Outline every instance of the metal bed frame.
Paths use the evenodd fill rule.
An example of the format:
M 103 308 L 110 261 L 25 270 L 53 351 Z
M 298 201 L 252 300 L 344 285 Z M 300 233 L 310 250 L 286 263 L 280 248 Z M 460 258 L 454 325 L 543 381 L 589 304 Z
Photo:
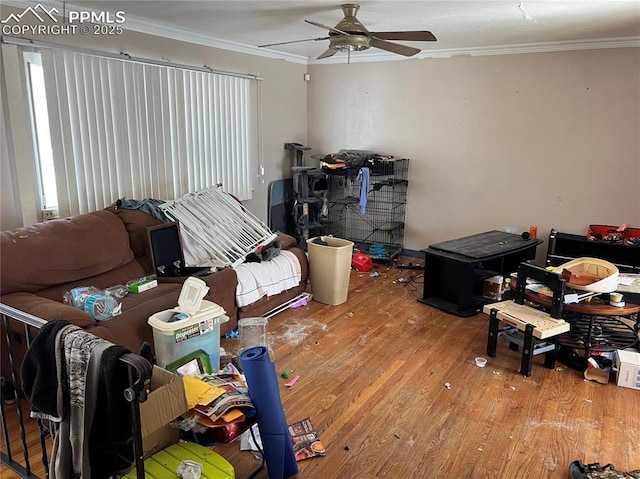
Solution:
M 0 409 L 2 430 L 4 446 L 0 454 L 0 463 L 13 471 L 22 478 L 39 478 L 32 471 L 30 458 L 39 452 L 45 473 L 45 477 L 49 478 L 49 464 L 46 440 L 48 433 L 41 420 L 38 420 L 40 438 L 39 451 L 36 445 L 30 449 L 27 443 L 27 436 L 23 412 L 23 398 L 18 390 L 14 389 L 15 408 L 19 424 L 19 430 L 23 459 L 22 463 L 16 459 L 11 449 L 11 437 L 7 422 L 6 409 L 9 404 L 5 405 L 4 400 L 0 400 Z M 151 378 L 152 370 L 151 364 L 141 356 L 131 353 L 126 353 L 119 359 L 127 364 L 128 386 L 123 392 L 124 396 L 131 406 L 133 447 L 136 476 L 139 479 L 145 478 L 139 404 L 147 399 L 148 392 L 145 388 L 145 384 Z M 5 334 L 5 343 L 11 370 L 11 380 L 13 384 L 17 384 L 19 366 L 15 361 L 9 326 L 11 322 L 22 323 L 24 330 L 24 337 L 26 341 L 26 347 L 30 346 L 34 335 L 31 328 L 39 329 L 46 324 L 45 320 L 0 303 L 0 313 Z

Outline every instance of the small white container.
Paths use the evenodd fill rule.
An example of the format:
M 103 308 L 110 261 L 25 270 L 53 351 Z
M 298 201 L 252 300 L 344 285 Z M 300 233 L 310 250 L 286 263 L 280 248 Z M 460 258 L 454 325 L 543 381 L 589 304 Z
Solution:
M 178 300 L 178 306 L 170 310 L 161 311 L 152 315 L 148 320 L 148 324 L 152 326 L 157 365 L 163 367 L 200 349 L 204 351 L 209 357 L 213 371 L 217 371 L 219 367 L 220 353 L 220 324 L 229 320 L 225 313 L 224 309 L 215 303 L 202 299 L 209 289 L 203 281 L 194 277 L 190 277 L 185 281 Z

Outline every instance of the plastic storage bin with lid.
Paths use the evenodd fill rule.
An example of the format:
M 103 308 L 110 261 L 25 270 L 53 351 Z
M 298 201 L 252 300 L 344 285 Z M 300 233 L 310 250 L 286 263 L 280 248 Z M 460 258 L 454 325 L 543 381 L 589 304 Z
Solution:
M 225 313 L 224 309 L 215 303 L 203 299 L 209 289 L 203 280 L 190 276 L 184 283 L 178 301 L 178 306 L 170 310 L 161 311 L 152 315 L 148 320 L 148 324 L 152 326 L 157 365 L 164 367 L 200 349 L 209 356 L 212 370 L 207 373 L 215 372 L 219 369 L 220 357 L 220 324 L 229 320 Z

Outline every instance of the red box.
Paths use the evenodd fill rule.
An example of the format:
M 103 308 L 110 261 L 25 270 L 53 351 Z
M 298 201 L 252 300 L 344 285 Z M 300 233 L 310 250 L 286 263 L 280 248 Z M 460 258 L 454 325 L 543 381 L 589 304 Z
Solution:
M 612 244 L 622 244 L 625 237 L 625 231 L 626 225 L 617 226 L 607 225 L 590 225 L 587 232 L 587 240 L 590 241 L 604 242 Z
M 352 264 L 358 271 L 365 272 L 371 270 L 373 267 L 373 262 L 370 256 L 360 252 L 357 252 L 354 256 L 352 260 Z

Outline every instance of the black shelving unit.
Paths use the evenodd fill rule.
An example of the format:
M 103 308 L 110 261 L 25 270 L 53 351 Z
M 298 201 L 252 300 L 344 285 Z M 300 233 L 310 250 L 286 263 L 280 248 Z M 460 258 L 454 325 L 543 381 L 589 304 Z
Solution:
M 549 236 L 548 246 L 546 260 L 546 266 L 557 266 L 577 258 L 584 257 L 592 257 L 602 259 L 610 262 L 616 265 L 621 272 L 634 273 L 640 273 L 640 247 L 627 245 L 596 241 L 588 241 L 586 236 L 564 233 L 552 229 Z

